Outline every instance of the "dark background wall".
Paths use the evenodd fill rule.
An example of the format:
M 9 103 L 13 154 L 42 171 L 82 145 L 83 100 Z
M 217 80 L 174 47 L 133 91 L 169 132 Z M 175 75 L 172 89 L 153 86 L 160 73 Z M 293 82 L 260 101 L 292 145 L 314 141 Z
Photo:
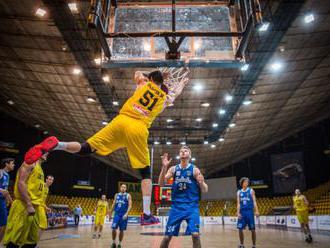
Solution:
M 107 194 L 109 197 L 114 195 L 118 189 L 117 183 L 119 178 L 124 181 L 137 181 L 136 179 L 122 172 L 107 165 L 92 157 L 75 155 L 60 151 L 55 151 L 49 155 L 47 162 L 45 162 L 43 166 L 45 175 L 52 174 L 55 178 L 55 182 L 50 190 L 54 194 L 59 194 L 71 196 L 99 196 L 103 193 Z M 32 128 L 19 121 L 8 116 L 2 113 L 0 116 L 0 142 L 4 142 L 13 143 L 15 148 L 19 150 L 19 154 L 10 153 L 0 150 L 0 159 L 7 157 L 14 157 L 16 160 L 16 170 L 10 173 L 11 179 L 14 180 L 18 167 L 22 164 L 24 153 L 33 145 L 38 143 L 46 137 L 43 132 L 35 128 Z M 90 180 L 91 183 L 96 189 L 91 191 L 73 189 L 72 186 L 77 183 L 77 180 Z
M 238 181 L 242 177 L 248 177 L 253 180 L 262 179 L 270 187 L 266 189 L 258 189 L 257 192 L 259 196 L 270 196 L 274 195 L 272 184 L 272 176 L 271 155 L 292 152 L 303 152 L 304 166 L 307 188 L 313 188 L 329 180 L 330 178 L 330 155 L 327 155 L 323 152 L 327 149 L 330 149 L 330 119 L 327 119 L 316 124 L 298 133 L 259 152 L 212 175 L 211 177 L 217 177 L 236 176 Z

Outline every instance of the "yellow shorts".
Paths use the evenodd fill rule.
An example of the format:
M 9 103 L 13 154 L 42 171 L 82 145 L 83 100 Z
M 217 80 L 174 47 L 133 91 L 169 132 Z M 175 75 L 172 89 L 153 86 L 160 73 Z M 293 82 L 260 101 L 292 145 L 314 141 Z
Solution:
M 106 126 L 90 138 L 87 141 L 94 150 L 96 150 L 96 153 L 100 155 L 105 156 L 121 148 L 127 148 L 128 156 L 130 160 L 131 165 L 134 169 L 138 169 L 143 168 L 150 165 L 150 158 L 148 146 L 148 140 L 149 132 L 146 124 L 142 121 L 129 117 L 125 115 L 118 115 Z
M 298 211 L 296 212 L 298 220 L 300 224 L 308 224 L 309 222 L 309 214 L 308 210 L 304 210 L 306 211 Z
M 15 244 L 20 246 L 26 244 L 36 244 L 39 239 L 39 233 L 40 229 L 44 229 L 47 228 L 47 221 L 44 206 L 34 205 L 34 207 L 36 212 L 33 216 L 29 216 L 26 210 L 26 205 L 20 200 L 14 200 L 9 213 L 8 220 L 3 241 L 4 244 L 6 245 L 11 242 Z
M 94 224 L 97 225 L 104 225 L 105 219 L 106 216 L 104 215 L 97 215 L 95 216 L 95 220 Z

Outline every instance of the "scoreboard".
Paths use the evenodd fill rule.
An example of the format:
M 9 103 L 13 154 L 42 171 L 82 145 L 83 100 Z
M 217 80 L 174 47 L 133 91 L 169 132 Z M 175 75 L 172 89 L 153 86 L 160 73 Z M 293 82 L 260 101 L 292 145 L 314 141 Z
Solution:
M 169 203 L 171 203 L 171 185 L 169 185 L 159 186 L 158 184 L 154 184 L 153 187 L 153 191 L 154 201 L 155 205 L 163 205 Z

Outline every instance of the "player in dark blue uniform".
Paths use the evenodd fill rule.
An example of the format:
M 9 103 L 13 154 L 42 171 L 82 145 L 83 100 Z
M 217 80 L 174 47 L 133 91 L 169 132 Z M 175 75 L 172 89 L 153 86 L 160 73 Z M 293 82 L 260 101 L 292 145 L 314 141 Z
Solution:
M 240 179 L 241 190 L 238 190 L 237 195 L 237 212 L 238 218 L 237 227 L 239 231 L 239 235 L 240 243 L 239 248 L 244 248 L 244 235 L 243 231 L 247 225 L 252 234 L 252 238 L 253 248 L 257 247 L 256 246 L 256 239 L 255 224 L 254 215 L 259 216 L 259 212 L 256 199 L 255 193 L 253 189 L 249 188 L 249 179 L 244 177 Z
M 200 191 L 207 192 L 208 188 L 207 184 L 204 182 L 204 178 L 199 169 L 194 165 L 189 162 L 191 157 L 191 151 L 189 147 L 183 146 L 180 150 L 180 164 L 179 164 L 168 169 L 168 167 L 171 162 L 166 152 L 162 158 L 162 169 L 159 178 L 159 183 L 161 187 L 164 183 L 164 182 L 172 177 L 174 178 L 172 188 L 172 204 L 166 228 L 165 235 L 160 247 L 165 248 L 169 246 L 170 241 L 173 236 L 178 236 L 181 224 L 184 219 L 187 223 L 186 235 L 192 235 L 193 247 L 197 248 L 201 247 L 201 243 L 199 235 L 200 216 L 199 209 L 199 205 Z
M 127 188 L 126 184 L 122 184 L 120 188 L 120 192 L 115 195 L 113 203 L 111 209 L 111 214 L 113 210 L 114 212 L 114 216 L 112 226 L 112 236 L 113 242 L 111 247 L 114 248 L 121 248 L 121 243 L 123 239 L 124 235 L 124 231 L 126 230 L 127 226 L 128 218 L 128 214 L 132 206 L 132 200 L 130 194 L 126 192 Z M 116 246 L 116 240 L 117 230 L 119 227 L 119 231 L 120 229 L 118 246 Z
M 8 191 L 9 182 L 10 178 L 8 173 L 13 170 L 14 170 L 15 164 L 15 160 L 12 158 L 1 159 L 0 180 L 0 241 L 1 243 L 4 233 L 7 222 L 7 209 L 6 205 L 7 201 L 10 205 L 12 201 L 12 200 L 10 195 Z

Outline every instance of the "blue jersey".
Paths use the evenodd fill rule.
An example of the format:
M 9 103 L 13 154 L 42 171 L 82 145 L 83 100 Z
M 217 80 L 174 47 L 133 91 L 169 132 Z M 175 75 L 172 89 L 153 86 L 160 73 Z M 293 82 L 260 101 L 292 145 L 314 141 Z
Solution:
M 200 196 L 200 189 L 198 183 L 194 177 L 194 173 L 193 173 L 195 165 L 190 164 L 185 168 L 181 168 L 180 164 L 175 166 L 174 177 L 174 181 L 172 185 L 172 191 L 171 195 L 173 204 L 180 203 L 194 203 L 198 204 L 198 203 Z
M 127 212 L 128 208 L 128 193 L 117 193 L 115 200 L 115 214 L 122 215 L 123 215 Z
M 0 188 L 6 190 L 8 190 L 9 183 L 10 177 L 9 179 L 9 174 L 4 170 L 0 170 Z M 4 199 L 3 195 L 0 192 L 0 198 Z
M 252 190 L 251 188 L 247 188 L 244 192 L 242 189 L 238 191 L 240 203 L 240 210 L 244 211 L 245 210 L 252 210 L 254 209 L 254 205 L 252 195 Z

